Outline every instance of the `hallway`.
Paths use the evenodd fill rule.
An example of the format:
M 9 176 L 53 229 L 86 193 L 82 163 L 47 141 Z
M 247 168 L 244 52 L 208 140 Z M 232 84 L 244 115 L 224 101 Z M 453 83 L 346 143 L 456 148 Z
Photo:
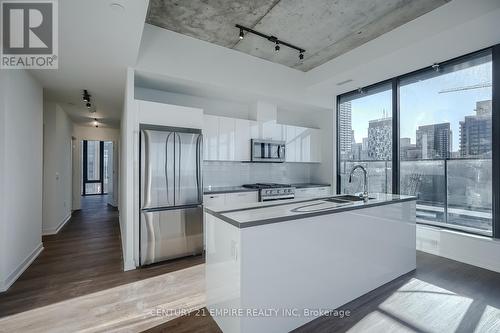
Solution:
M 204 259 L 200 256 L 175 260 L 165 264 L 152 266 L 138 270 L 123 272 L 123 266 L 118 211 L 107 205 L 107 196 L 87 196 L 82 199 L 82 209 L 73 213 L 72 217 L 57 235 L 43 236 L 44 250 L 34 262 L 6 292 L 0 294 L 0 317 L 6 316 L 26 311 L 126 284 L 182 269 L 202 263 Z

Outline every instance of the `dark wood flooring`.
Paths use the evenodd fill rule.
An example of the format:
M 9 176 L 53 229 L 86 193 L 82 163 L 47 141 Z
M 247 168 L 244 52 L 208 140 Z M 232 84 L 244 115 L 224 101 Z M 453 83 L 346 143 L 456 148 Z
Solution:
M 82 199 L 82 209 L 73 213 L 72 218 L 57 235 L 43 236 L 44 249 L 40 255 L 33 263 L 7 291 L 0 294 L 0 317 L 17 313 L 106 289 L 196 265 L 205 262 L 201 256 L 184 258 L 133 271 L 123 272 L 123 265 L 119 223 L 117 210 L 107 205 L 105 196 L 87 196 Z
M 440 257 L 418 252 L 417 257 L 417 270 L 395 280 L 339 308 L 339 310 L 350 310 L 350 316 L 342 318 L 330 316 L 321 317 L 295 330 L 295 333 L 316 332 L 320 333 L 343 332 L 459 332 L 500 332 L 500 274 Z M 191 314 L 171 321 L 147 331 L 151 333 L 162 332 L 188 333 L 192 332 L 217 333 L 221 332 L 210 315 L 202 316 Z

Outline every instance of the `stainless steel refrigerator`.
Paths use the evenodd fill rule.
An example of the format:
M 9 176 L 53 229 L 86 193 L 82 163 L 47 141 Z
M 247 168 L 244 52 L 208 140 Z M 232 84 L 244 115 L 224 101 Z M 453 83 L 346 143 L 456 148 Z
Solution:
M 202 151 L 203 144 L 201 130 L 193 129 L 150 126 L 142 125 L 140 139 L 140 233 L 140 265 L 142 266 L 169 259 L 202 253 L 203 248 L 202 175 L 201 168 L 203 156 Z

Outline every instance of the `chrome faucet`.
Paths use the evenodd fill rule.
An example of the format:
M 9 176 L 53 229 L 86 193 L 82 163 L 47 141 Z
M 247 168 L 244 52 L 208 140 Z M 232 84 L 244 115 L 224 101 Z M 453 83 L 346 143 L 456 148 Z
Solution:
M 356 165 L 351 169 L 349 177 L 349 183 L 353 182 L 352 181 L 352 177 L 354 173 L 355 170 L 359 168 L 363 171 L 364 175 L 364 190 L 362 196 L 362 197 L 365 202 L 367 202 L 369 198 L 368 193 L 368 180 L 366 168 L 361 165 Z

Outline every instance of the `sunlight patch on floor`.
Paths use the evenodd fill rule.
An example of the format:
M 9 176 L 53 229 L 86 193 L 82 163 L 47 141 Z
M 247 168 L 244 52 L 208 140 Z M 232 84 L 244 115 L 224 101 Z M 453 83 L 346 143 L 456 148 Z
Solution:
M 83 296 L 20 313 L 0 319 L 0 332 L 49 332 L 53 333 L 60 332 L 139 332 L 184 315 L 186 311 L 202 308 L 206 305 L 204 277 L 204 264 L 131 283 Z
M 500 309 L 489 305 L 487 305 L 474 331 L 475 333 L 484 332 L 500 332 Z
M 455 332 L 461 322 L 473 300 L 421 280 L 414 278 L 407 283 L 392 294 L 389 298 L 379 305 L 380 309 L 404 322 L 428 332 Z M 435 315 L 439 312 L 439 316 Z

